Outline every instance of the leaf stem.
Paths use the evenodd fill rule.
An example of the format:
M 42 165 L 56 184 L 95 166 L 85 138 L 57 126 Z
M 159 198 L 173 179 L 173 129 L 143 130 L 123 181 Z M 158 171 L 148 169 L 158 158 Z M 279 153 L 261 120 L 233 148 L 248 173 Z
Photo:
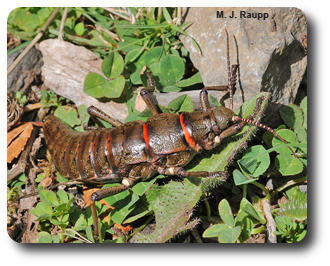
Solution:
M 205 195 L 204 193 L 202 196 L 202 197 L 204 201 L 206 207 L 207 215 L 207 219 L 208 221 L 211 216 L 211 210 L 210 205 L 208 201 L 206 196 Z
M 292 180 L 290 180 L 286 183 L 274 190 L 270 195 L 271 198 L 278 194 L 280 192 L 288 187 L 296 184 L 299 183 L 303 182 L 307 180 L 307 176 L 299 178 Z
M 270 194 L 267 188 L 263 185 L 255 181 L 254 181 L 250 183 L 253 184 L 263 190 L 266 195 L 266 199 L 268 199 L 270 203 L 271 199 Z

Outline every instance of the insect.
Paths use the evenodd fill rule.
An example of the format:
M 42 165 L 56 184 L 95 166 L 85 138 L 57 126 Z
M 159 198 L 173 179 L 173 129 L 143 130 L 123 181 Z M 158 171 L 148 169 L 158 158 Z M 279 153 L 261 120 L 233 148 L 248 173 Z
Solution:
M 143 99 L 154 115 L 146 121 L 135 121 L 122 124 L 105 114 L 100 110 L 92 106 L 87 111 L 95 118 L 101 118 L 117 127 L 107 129 L 103 128 L 81 133 L 73 130 L 54 116 L 46 117 L 43 126 L 45 140 L 56 167 L 63 176 L 89 183 L 101 183 L 122 182 L 119 186 L 101 189 L 93 193 L 91 197 L 91 207 L 94 224 L 94 236 L 97 237 L 99 228 L 96 210 L 95 202 L 109 196 L 131 188 L 136 181 L 148 179 L 157 174 L 172 175 L 183 177 L 195 176 L 202 177 L 220 177 L 227 178 L 227 173 L 223 171 L 210 172 L 206 171 L 191 172 L 184 168 L 196 154 L 212 149 L 219 145 L 223 139 L 235 134 L 242 129 L 247 122 L 269 130 L 279 137 L 273 130 L 253 120 L 260 109 L 259 98 L 254 111 L 249 117 L 243 118 L 235 115 L 233 109 L 232 91 L 236 81 L 236 73 L 238 65 L 230 66 L 228 32 L 227 37 L 228 86 L 222 86 L 206 87 L 200 91 L 200 101 L 202 110 L 178 114 L 166 113 L 159 113 L 146 89 L 142 89 L 140 93 Z M 210 108 L 207 91 L 212 89 L 221 90 L 229 90 L 230 98 L 230 108 L 220 107 Z M 154 85 L 153 79 L 149 76 L 150 84 Z

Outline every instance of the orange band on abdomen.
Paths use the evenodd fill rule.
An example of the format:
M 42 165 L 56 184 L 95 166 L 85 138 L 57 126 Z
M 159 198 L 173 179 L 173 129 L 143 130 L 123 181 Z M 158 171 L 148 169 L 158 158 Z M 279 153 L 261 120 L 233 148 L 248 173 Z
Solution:
M 189 131 L 186 124 L 185 123 L 184 119 L 185 117 L 184 118 L 185 113 L 184 112 L 180 114 L 180 121 L 181 127 L 184 133 L 185 138 L 189 146 L 194 149 L 196 144 L 194 139 L 192 135 L 190 134 L 193 132 L 189 132 Z

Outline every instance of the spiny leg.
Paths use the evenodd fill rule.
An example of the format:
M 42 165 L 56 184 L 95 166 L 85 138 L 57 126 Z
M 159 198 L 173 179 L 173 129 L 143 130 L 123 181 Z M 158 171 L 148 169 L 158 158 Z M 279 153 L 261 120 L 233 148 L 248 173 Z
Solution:
M 87 112 L 90 114 L 93 121 L 99 125 L 99 127 L 104 127 L 102 123 L 98 120 L 100 119 L 109 123 L 116 127 L 120 126 L 123 124 L 117 120 L 113 118 L 96 107 L 94 106 L 90 106 L 89 108 L 88 106 Z
M 169 175 L 176 175 L 180 177 L 208 177 L 213 178 L 223 176 L 223 180 L 226 180 L 228 177 L 228 173 L 224 171 L 217 171 L 213 172 L 201 171 L 190 172 L 181 167 L 174 167 L 162 168 L 161 167 L 157 168 L 157 170 L 160 174 Z
M 228 84 L 227 86 L 221 85 L 223 86 L 208 86 L 203 89 L 207 90 L 224 91 L 226 90 L 229 91 L 230 103 L 230 109 L 234 110 L 233 109 L 233 91 L 235 87 L 236 83 L 238 66 L 240 65 L 236 64 L 235 64 L 230 67 L 230 58 L 229 43 L 229 39 L 227 30 L 224 31 L 226 31 L 227 39 L 227 66 L 228 80 Z
M 227 30 L 225 28 L 227 39 L 227 64 L 228 80 L 228 86 L 230 97 L 230 109 L 233 109 L 233 98 L 232 85 L 231 72 L 230 61 L 229 44 L 229 38 Z
M 91 210 L 94 226 L 94 239 L 96 240 L 99 234 L 99 224 L 98 219 L 95 202 L 107 197 L 117 194 L 130 188 L 133 186 L 134 182 L 128 178 L 124 178 L 122 182 L 122 185 L 112 187 L 104 188 L 101 189 L 95 192 L 91 195 Z

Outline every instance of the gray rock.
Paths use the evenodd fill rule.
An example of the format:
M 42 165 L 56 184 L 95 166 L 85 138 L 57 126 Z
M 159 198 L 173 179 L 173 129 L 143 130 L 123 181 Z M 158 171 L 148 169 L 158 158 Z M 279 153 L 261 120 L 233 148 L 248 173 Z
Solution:
M 102 60 L 92 52 L 83 47 L 75 45 L 74 44 L 56 39 L 49 39 L 41 42 L 39 48 L 42 53 L 44 64 L 42 68 L 42 75 L 44 78 L 44 84 L 55 92 L 55 93 L 73 101 L 77 106 L 84 104 L 87 106 L 94 105 L 119 121 L 123 122 L 128 114 L 127 106 L 123 103 L 117 102 L 110 100 L 102 102 L 86 94 L 83 90 L 85 77 L 89 72 L 94 72 L 104 76 L 101 68 Z
M 229 34 L 231 64 L 239 63 L 238 80 L 234 97 L 234 109 L 238 108 L 242 103 L 262 91 L 267 91 L 272 93 L 264 122 L 274 126 L 280 122 L 278 111 L 283 105 L 293 103 L 307 66 L 307 20 L 303 12 L 296 8 L 186 8 L 185 22 L 193 21 L 193 24 L 185 30 L 200 46 L 202 53 L 200 53 L 193 47 L 191 39 L 181 34 L 180 38 L 190 53 L 191 59 L 196 67 L 200 72 L 205 86 L 228 85 L 227 64 L 226 28 Z M 224 14 L 222 18 L 217 18 L 217 11 L 220 16 Z M 229 100 L 225 100 L 226 106 L 229 106 Z M 233 11 L 235 16 L 229 19 Z M 245 18 L 239 16 L 245 13 Z M 258 13 L 260 17 L 254 18 Z M 248 17 L 251 12 L 251 18 Z

